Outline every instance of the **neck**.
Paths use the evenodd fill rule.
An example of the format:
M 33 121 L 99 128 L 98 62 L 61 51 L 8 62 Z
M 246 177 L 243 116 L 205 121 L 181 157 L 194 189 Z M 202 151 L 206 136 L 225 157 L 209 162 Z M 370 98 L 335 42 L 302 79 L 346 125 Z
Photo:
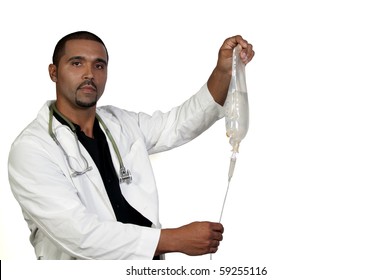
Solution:
M 56 100 L 54 107 L 60 115 L 68 121 L 79 126 L 81 130 L 87 137 L 94 138 L 93 132 L 93 128 L 95 119 L 95 111 L 96 107 L 86 108 L 72 108 L 63 106 Z

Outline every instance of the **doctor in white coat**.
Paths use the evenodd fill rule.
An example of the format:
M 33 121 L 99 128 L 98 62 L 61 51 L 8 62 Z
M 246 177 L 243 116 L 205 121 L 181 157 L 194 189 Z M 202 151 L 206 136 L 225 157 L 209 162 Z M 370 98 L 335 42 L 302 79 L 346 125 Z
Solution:
M 202 133 L 223 115 L 222 106 L 225 100 L 231 76 L 232 49 L 239 44 L 242 48 L 241 57 L 246 64 L 255 56 L 252 45 L 238 35 L 225 40 L 219 51 L 218 62 L 209 79 L 196 94 L 179 106 L 166 113 L 157 112 L 151 115 L 131 112 L 111 106 L 97 107 L 97 102 L 104 92 L 107 77 L 108 53 L 103 41 L 91 32 L 82 31 L 69 34 L 60 40 L 54 51 L 53 63 L 49 65 L 49 76 L 56 85 L 56 100 L 46 102 L 34 120 L 25 128 L 13 143 L 9 156 L 9 180 L 14 195 L 21 207 L 25 219 L 31 232 L 30 239 L 38 259 L 146 259 L 161 258 L 165 253 L 180 252 L 190 255 L 198 255 L 216 252 L 223 237 L 223 227 L 220 223 L 206 222 L 195 222 L 178 228 L 161 229 L 158 217 L 158 199 L 155 181 L 149 158 L 149 154 L 168 150 L 186 143 Z

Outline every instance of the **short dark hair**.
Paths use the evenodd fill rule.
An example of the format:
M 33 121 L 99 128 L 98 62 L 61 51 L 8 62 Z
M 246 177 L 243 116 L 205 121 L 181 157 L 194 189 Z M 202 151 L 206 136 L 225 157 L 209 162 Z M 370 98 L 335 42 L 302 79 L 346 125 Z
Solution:
M 54 51 L 52 59 L 52 63 L 57 67 L 58 67 L 60 59 L 64 54 L 65 50 L 65 45 L 67 41 L 77 39 L 82 39 L 95 41 L 101 43 L 104 47 L 107 55 L 107 59 L 109 59 L 109 57 L 107 49 L 103 41 L 96 35 L 90 32 L 86 31 L 78 31 L 69 34 L 60 39 L 56 45 Z

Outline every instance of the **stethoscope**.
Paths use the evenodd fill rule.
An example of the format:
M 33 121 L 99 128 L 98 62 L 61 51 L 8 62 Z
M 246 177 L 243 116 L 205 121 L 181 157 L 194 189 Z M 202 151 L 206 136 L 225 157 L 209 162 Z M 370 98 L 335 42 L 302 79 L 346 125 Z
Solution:
M 89 166 L 87 159 L 83 155 L 81 151 L 79 141 L 76 133 L 76 129 L 74 125 L 64 116 L 59 112 L 54 103 L 50 104 L 49 121 L 49 134 L 55 142 L 60 148 L 63 152 L 66 158 L 68 165 L 72 171 L 71 176 L 74 177 L 82 175 L 91 170 L 92 170 L 92 166 Z M 71 157 L 67 153 L 57 138 L 53 131 L 52 125 L 53 121 L 53 113 L 54 111 L 64 119 L 72 130 L 77 146 L 78 152 L 81 157 L 83 161 L 84 168 L 77 170 L 72 166 L 71 161 Z M 108 137 L 113 147 L 117 157 L 120 165 L 120 169 L 119 178 L 120 183 L 125 182 L 129 185 L 132 181 L 132 176 L 129 170 L 125 168 L 120 153 L 116 144 L 109 130 L 101 118 L 96 113 L 96 117 L 104 129 L 106 134 Z

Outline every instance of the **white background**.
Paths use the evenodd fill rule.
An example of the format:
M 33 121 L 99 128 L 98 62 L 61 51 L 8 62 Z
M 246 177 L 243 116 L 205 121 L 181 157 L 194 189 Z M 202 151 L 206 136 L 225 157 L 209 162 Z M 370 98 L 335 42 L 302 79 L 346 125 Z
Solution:
M 249 263 L 257 261 L 260 266 L 268 266 L 270 279 L 388 279 L 392 276 L 392 226 L 391 222 L 392 118 L 392 10 L 388 1 L 249 1 L 202 1 L 31 1 L 2 1 L 0 5 L 1 58 L 2 132 L 0 186 L 0 256 L 2 260 L 28 261 L 34 259 L 33 249 L 28 240 L 29 233 L 18 205 L 10 191 L 7 175 L 7 159 L 10 146 L 15 137 L 35 117 L 45 100 L 55 98 L 54 86 L 46 72 L 55 44 L 64 35 L 77 30 L 89 30 L 102 38 L 107 46 L 110 58 L 108 84 L 99 105 L 111 104 L 131 110 L 151 113 L 156 110 L 166 111 L 185 100 L 204 84 L 216 63 L 218 50 L 225 38 L 239 34 L 253 44 L 256 55 L 246 69 L 248 93 L 250 104 L 250 126 L 248 134 L 242 143 L 222 222 L 225 227 L 224 241 L 213 259 L 220 262 Z M 230 149 L 225 133 L 224 121 L 220 120 L 213 127 L 191 143 L 172 151 L 152 156 L 160 197 L 160 218 L 164 227 L 175 227 L 197 220 L 218 220 L 226 186 Z M 208 260 L 209 256 L 193 258 L 173 253 L 166 258 L 173 261 Z

